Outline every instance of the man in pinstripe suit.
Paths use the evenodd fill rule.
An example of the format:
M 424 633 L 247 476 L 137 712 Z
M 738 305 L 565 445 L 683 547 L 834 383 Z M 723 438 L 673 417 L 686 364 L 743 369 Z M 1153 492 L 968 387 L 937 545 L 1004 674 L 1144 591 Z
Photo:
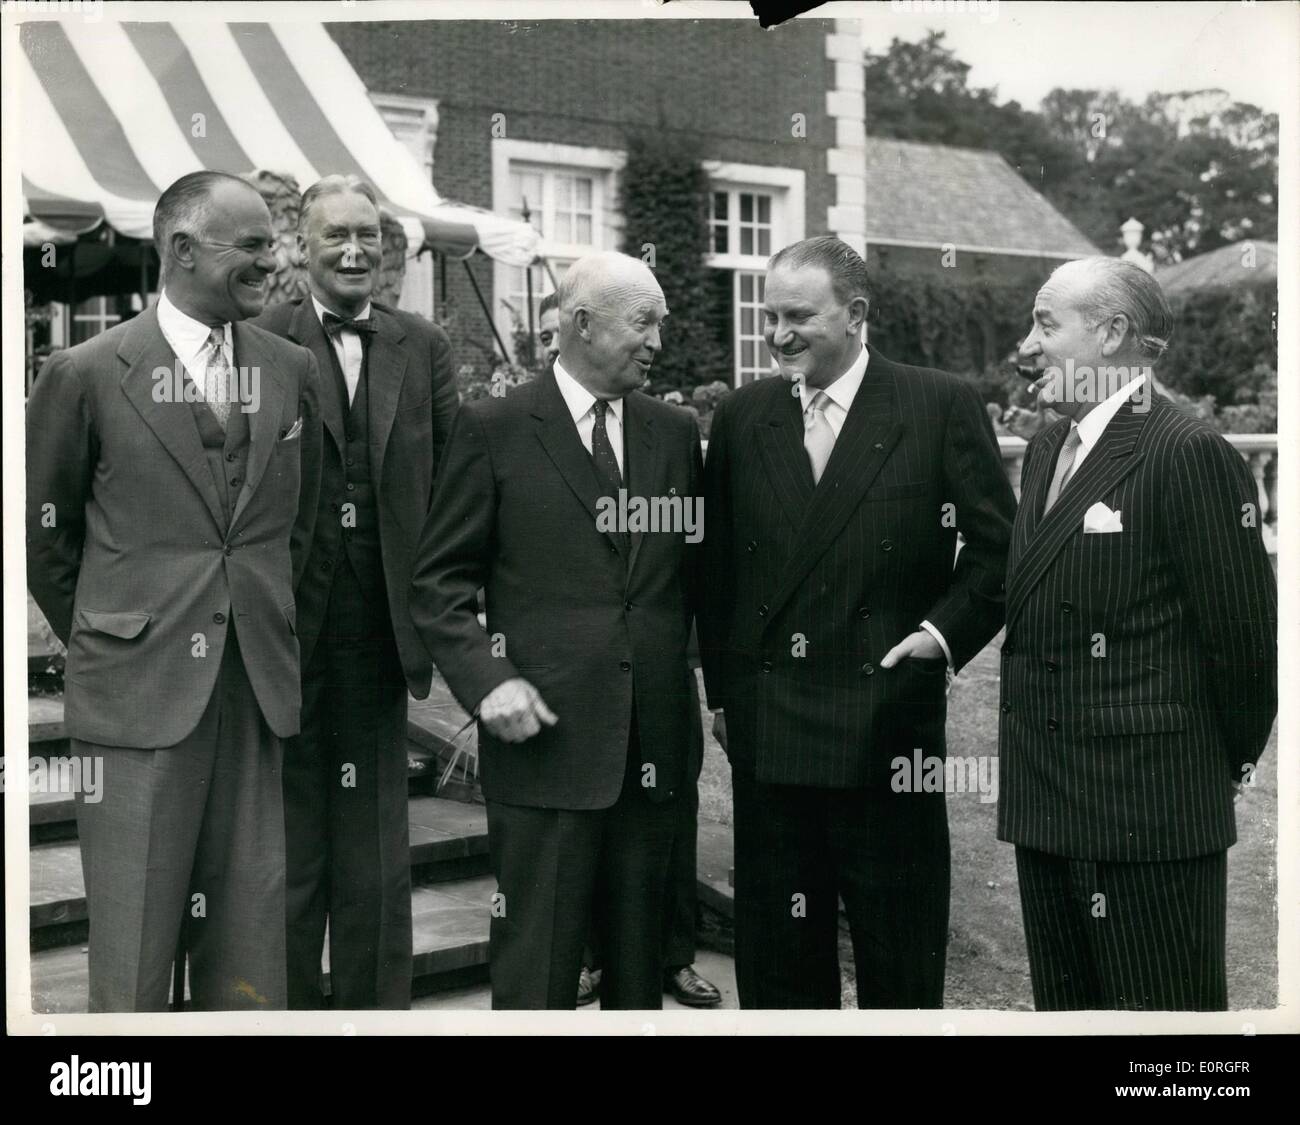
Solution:
M 948 374 L 895 364 L 861 342 L 867 311 L 866 266 L 850 246 L 825 236 L 788 246 L 769 263 L 765 292 L 765 336 L 784 377 L 745 385 L 724 401 L 714 417 L 705 469 L 705 588 L 699 620 L 707 693 L 733 772 L 736 882 L 735 945 L 739 996 L 744 1008 L 839 1008 L 838 899 L 843 898 L 852 931 L 861 1008 L 942 1006 L 949 897 L 948 833 L 943 792 L 896 792 L 889 775 L 896 756 L 943 756 L 947 670 L 963 666 L 992 638 L 1003 622 L 1002 583 L 1015 503 L 987 414 L 973 385 Z M 954 563 L 958 530 L 966 541 Z
M 1026 451 L 1006 584 L 1007 631 L 1002 653 L 999 838 L 1015 844 L 1035 1003 L 1038 1009 L 1224 1010 L 1227 1005 L 1225 964 L 1226 850 L 1235 840 L 1234 787 L 1250 781 L 1276 715 L 1276 581 L 1260 536 L 1257 486 L 1242 459 L 1220 435 L 1153 392 L 1151 366 L 1167 344 L 1173 317 L 1157 283 L 1135 265 L 1098 257 L 1060 266 L 1038 294 L 1022 357 L 1047 370 L 1036 386 L 1064 419 L 1035 436 Z

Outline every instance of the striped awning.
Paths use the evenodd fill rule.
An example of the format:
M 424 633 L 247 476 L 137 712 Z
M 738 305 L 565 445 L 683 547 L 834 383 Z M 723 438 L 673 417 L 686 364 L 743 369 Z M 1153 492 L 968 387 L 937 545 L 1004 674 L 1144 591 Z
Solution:
M 259 169 L 292 175 L 303 189 L 328 173 L 354 173 L 373 183 L 383 205 L 406 226 L 412 253 L 425 244 L 460 258 L 478 249 L 508 264 L 525 266 L 535 258 L 539 236 L 531 226 L 487 211 L 442 201 L 413 155 L 391 133 L 344 54 L 320 23 L 209 22 L 197 19 L 183 22 L 31 21 L 21 26 L 17 82 L 8 88 L 20 101 L 20 159 L 27 216 L 47 229 L 75 234 L 103 222 L 129 237 L 151 239 L 152 211 L 163 188 L 185 173 L 205 169 L 244 174 Z

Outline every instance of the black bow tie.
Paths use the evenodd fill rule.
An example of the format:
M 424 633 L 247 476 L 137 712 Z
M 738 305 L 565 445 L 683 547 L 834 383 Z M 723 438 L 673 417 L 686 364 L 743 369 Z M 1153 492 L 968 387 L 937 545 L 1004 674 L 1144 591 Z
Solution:
M 342 318 L 326 310 L 323 315 L 323 326 L 328 335 L 337 335 L 343 328 L 349 328 L 363 336 L 373 334 L 376 330 L 371 318 Z

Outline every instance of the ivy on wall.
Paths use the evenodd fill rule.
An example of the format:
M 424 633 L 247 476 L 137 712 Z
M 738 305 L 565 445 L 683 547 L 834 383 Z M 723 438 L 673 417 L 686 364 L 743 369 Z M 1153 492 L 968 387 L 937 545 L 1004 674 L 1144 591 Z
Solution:
M 699 143 L 688 135 L 663 132 L 628 137 L 626 164 L 622 172 L 619 203 L 625 222 L 623 252 L 647 262 L 663 290 L 670 313 L 667 329 L 662 333 L 662 350 L 652 369 L 652 387 L 657 393 L 676 388 L 690 388 L 717 378 L 718 372 L 731 369 L 729 359 L 718 343 L 717 334 L 709 318 L 712 307 L 710 270 L 703 261 L 709 250 L 709 181 L 700 161 Z

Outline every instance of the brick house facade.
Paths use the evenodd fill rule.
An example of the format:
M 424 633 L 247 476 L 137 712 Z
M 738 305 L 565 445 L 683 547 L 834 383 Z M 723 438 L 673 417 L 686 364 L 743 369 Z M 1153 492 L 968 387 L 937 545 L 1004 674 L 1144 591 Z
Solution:
M 764 259 L 790 240 L 829 231 L 861 243 L 861 62 L 855 30 L 827 20 L 796 20 L 766 32 L 750 19 L 534 22 L 430 21 L 329 24 L 329 29 L 397 134 L 416 148 L 443 197 L 519 217 L 524 198 L 543 237 L 543 251 L 558 277 L 570 260 L 589 249 L 621 249 L 618 180 L 629 133 L 660 126 L 690 132 L 701 141 L 711 182 L 714 247 L 708 261 L 718 272 L 721 308 L 712 310 L 732 339 L 733 369 L 712 376 L 739 383 L 766 371 L 770 362 L 761 344 L 761 282 Z M 426 254 L 402 303 L 434 314 L 449 329 L 459 362 L 484 374 L 492 364 L 492 337 L 463 265 L 447 260 L 434 268 Z M 514 315 L 523 320 L 524 273 L 475 254 L 469 264 L 508 346 Z M 554 287 L 544 268 L 534 266 L 534 303 Z

